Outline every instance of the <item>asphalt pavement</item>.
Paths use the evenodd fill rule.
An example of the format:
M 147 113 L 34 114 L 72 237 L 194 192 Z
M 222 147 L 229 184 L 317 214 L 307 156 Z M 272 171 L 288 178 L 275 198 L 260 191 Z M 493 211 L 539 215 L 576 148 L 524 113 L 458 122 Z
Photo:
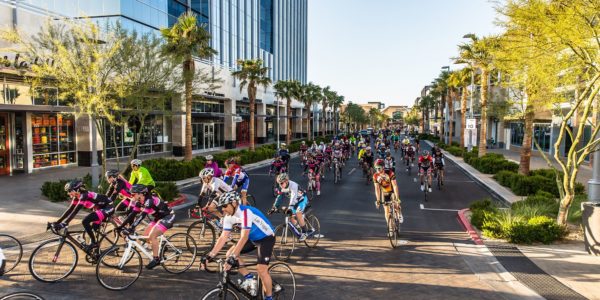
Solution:
M 400 152 L 394 154 L 398 162 L 397 178 L 401 196 L 404 218 L 401 238 L 406 243 L 393 250 L 389 242 L 383 212 L 376 209 L 374 203 L 375 198 L 372 184 L 367 184 L 354 157 L 346 165 L 341 183 L 334 184 L 330 172 L 325 175 L 321 195 L 312 200 L 312 209 L 320 221 L 322 238 L 317 248 L 311 249 L 301 246 L 295 251 L 289 264 L 295 272 L 298 289 L 296 299 L 371 299 L 396 297 L 410 299 L 430 299 L 434 298 L 455 299 L 475 298 L 480 299 L 499 299 L 513 296 L 497 291 L 474 275 L 462 256 L 456 250 L 455 243 L 473 244 L 457 220 L 457 210 L 468 207 L 468 203 L 491 196 L 466 176 L 452 162 L 446 161 L 446 183 L 441 190 L 434 189 L 426 203 L 417 181 L 415 167 L 410 177 L 401 166 Z M 27 290 L 37 292 L 49 299 L 128 299 L 142 297 L 146 299 L 183 299 L 200 298 L 204 293 L 217 284 L 217 276 L 192 269 L 181 275 L 168 274 L 159 267 L 151 271 L 144 270 L 140 279 L 125 292 L 113 292 L 103 289 L 96 280 L 93 268 L 80 257 L 79 265 L 71 276 L 59 283 L 49 284 L 38 282 L 29 275 L 27 261 L 31 249 L 26 249 L 24 260 L 16 271 L 0 279 L 0 295 L 15 290 Z M 271 207 L 273 200 L 270 189 L 273 177 L 268 176 L 268 167 L 250 170 L 251 183 L 249 191 L 256 199 L 258 208 L 264 211 Z M 295 157 L 290 164 L 290 178 L 305 187 L 307 180 L 302 175 L 299 159 Z M 186 211 L 179 211 L 177 218 L 178 224 L 190 224 Z M 191 186 L 181 192 L 197 195 L 200 186 Z M 275 226 L 283 221 L 281 216 L 270 218 Z

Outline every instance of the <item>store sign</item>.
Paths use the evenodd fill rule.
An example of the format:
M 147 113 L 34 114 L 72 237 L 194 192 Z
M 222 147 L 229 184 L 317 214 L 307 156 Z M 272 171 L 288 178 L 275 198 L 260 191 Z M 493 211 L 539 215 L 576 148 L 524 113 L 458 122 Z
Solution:
M 476 119 L 466 119 L 466 129 L 471 130 L 476 128 Z
M 233 118 L 233 122 L 238 123 L 242 122 L 242 117 L 238 116 L 234 116 Z
M 28 62 L 21 59 L 21 55 L 17 53 L 13 58 L 12 58 L 7 55 L 0 57 L 0 66 L 3 67 L 17 69 L 29 69 L 32 64 L 39 65 L 43 62 L 52 66 L 54 65 L 54 59 L 48 59 L 44 60 L 38 57 L 35 58 L 32 62 Z

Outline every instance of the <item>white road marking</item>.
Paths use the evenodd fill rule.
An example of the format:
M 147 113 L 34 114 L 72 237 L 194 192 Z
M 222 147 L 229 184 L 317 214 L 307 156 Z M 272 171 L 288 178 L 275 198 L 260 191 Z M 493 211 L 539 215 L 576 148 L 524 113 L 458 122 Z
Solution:
M 457 212 L 460 210 L 454 209 L 444 209 L 430 208 L 426 208 L 425 209 L 424 204 L 420 204 L 420 209 L 422 210 L 439 211 L 444 211 Z
M 353 173 L 356 169 L 357 168 L 353 168 L 353 169 L 349 171 L 347 175 L 349 175 Z

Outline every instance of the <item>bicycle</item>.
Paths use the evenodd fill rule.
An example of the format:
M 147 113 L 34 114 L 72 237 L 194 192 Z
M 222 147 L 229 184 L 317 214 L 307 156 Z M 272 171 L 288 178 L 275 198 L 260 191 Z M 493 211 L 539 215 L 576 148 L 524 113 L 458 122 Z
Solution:
M 308 177 L 307 192 L 309 193 L 310 199 L 314 199 L 315 195 L 316 185 L 316 176 L 311 168 L 308 173 Z
M 334 183 L 337 184 L 341 179 L 341 168 L 340 163 L 337 158 L 335 158 L 333 159 L 334 177 Z
M 0 234 L 0 267 L 4 264 L 4 268 L 3 272 L 0 272 L 0 276 L 1 276 L 13 270 L 20 262 L 22 258 L 23 253 L 23 249 L 22 245 L 19 240 L 12 236 L 7 234 Z
M 413 160 L 412 156 L 409 156 L 408 154 L 404 156 L 405 163 L 406 167 L 407 173 L 410 177 L 411 174 L 411 170 L 414 164 L 413 164 L 412 160 Z
M 0 297 L 0 300 L 7 300 L 11 299 L 18 300 L 30 299 L 39 300 L 44 300 L 44 298 L 38 295 L 32 293 L 26 292 L 15 292 L 10 294 Z
M 372 182 L 372 178 L 374 170 L 373 171 L 373 167 L 368 165 L 368 163 L 364 162 L 363 163 L 363 173 L 366 177 L 366 181 L 365 184 L 367 185 Z
M 427 194 L 429 193 L 429 189 L 430 187 L 429 183 L 431 179 L 431 173 L 428 173 L 428 168 L 424 168 L 423 173 L 425 174 L 422 176 L 426 177 L 424 179 L 424 201 L 426 202 L 428 201 L 428 197 Z
M 382 204 L 388 207 L 387 224 L 387 230 L 388 230 L 387 234 L 391 244 L 393 248 L 399 247 L 399 237 L 401 229 L 400 216 L 400 212 L 396 208 L 397 200 L 394 193 L 393 195 L 392 193 L 390 201 L 386 201 Z
M 96 247 L 88 251 L 86 251 L 83 239 L 79 240 L 82 236 L 84 231 L 77 231 L 69 232 L 68 226 L 61 230 L 55 229 L 49 222 L 46 228 L 59 237 L 42 243 L 33 251 L 28 264 L 30 272 L 36 280 L 49 283 L 57 282 L 69 276 L 75 269 L 78 263 L 78 253 L 75 247 L 79 248 L 86 253 L 86 261 L 92 264 L 96 264 L 101 254 L 100 247 Z M 113 246 L 116 245 L 116 241 L 111 240 L 109 236 L 104 233 L 98 231 L 95 233 L 99 234 L 98 245 L 101 245 L 104 239 Z
M 262 292 L 262 283 L 259 276 L 257 276 L 256 290 L 252 290 L 248 291 L 243 289 L 237 284 L 233 282 L 230 276 L 237 274 L 236 269 L 243 267 L 248 267 L 257 265 L 256 263 L 233 267 L 228 271 L 224 271 L 225 259 L 218 259 L 216 262 L 218 266 L 218 271 L 213 271 L 206 266 L 205 270 L 210 273 L 219 273 L 219 282 L 216 287 L 205 294 L 201 299 L 231 299 L 240 300 L 240 294 L 243 298 L 252 300 L 257 299 L 264 299 L 264 292 L 259 293 L 259 288 Z M 296 282 L 294 273 L 288 265 L 279 261 L 267 267 L 272 280 L 272 295 L 273 299 L 287 299 L 294 300 L 296 292 Z
M 125 239 L 127 243 L 123 252 L 122 246 L 115 246 L 102 254 L 96 267 L 96 277 L 98 281 L 104 288 L 115 291 L 119 291 L 124 290 L 131 286 L 141 276 L 143 263 L 141 253 L 150 260 L 154 259 L 152 251 L 136 241 L 140 239 L 147 239 L 149 236 L 139 236 L 134 233 L 125 235 Z M 192 236 L 186 233 L 176 233 L 166 238 L 161 234 L 159 238 L 159 254 L 161 266 L 169 273 L 178 274 L 185 272 L 193 265 L 196 257 L 196 244 Z
M 442 189 L 443 181 L 442 171 L 436 165 L 435 172 L 435 176 L 437 180 L 437 184 L 438 190 L 440 190 Z
M 274 233 L 277 240 L 273 250 L 273 254 L 276 259 L 282 261 L 287 261 L 293 252 L 298 239 L 299 239 L 302 234 L 301 228 L 293 223 L 291 219 L 296 218 L 289 209 L 281 210 L 271 210 L 266 214 L 270 216 L 274 213 L 285 213 L 285 221 L 276 227 Z M 320 230 L 320 222 L 310 209 L 310 205 L 308 205 L 304 214 L 305 223 L 308 227 L 310 233 L 304 241 L 305 245 L 310 248 L 315 248 L 317 245 L 321 237 Z

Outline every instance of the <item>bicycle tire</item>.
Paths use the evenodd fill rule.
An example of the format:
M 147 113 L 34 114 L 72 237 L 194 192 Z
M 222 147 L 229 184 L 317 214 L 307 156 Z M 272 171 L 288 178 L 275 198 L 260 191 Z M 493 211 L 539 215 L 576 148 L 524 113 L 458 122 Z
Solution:
M 312 248 L 316 247 L 319 241 L 321 236 L 320 233 L 320 223 L 318 219 L 315 215 L 311 214 L 309 214 L 309 215 L 305 217 L 305 221 L 306 225 L 308 225 L 309 230 L 315 230 L 313 234 L 307 238 L 304 242 L 307 247 Z
M 162 266 L 167 272 L 174 274 L 180 274 L 188 270 L 193 264 L 197 255 L 196 244 L 192 236 L 186 233 L 175 233 L 167 238 L 167 240 L 163 245 L 160 255 L 161 259 L 163 259 Z
M 38 295 L 32 293 L 26 292 L 15 292 L 1 297 L 0 296 L 0 300 L 7 300 L 11 299 L 15 300 L 28 299 L 40 300 L 44 300 L 44 298 Z
M 38 281 L 50 283 L 57 282 L 69 276 L 76 268 L 78 261 L 78 253 L 75 247 L 71 242 L 63 240 L 62 238 L 57 238 L 41 243 L 32 253 L 28 265 L 31 275 Z M 71 264 L 61 264 L 69 268 L 56 278 L 48 278 L 43 275 L 41 275 L 43 271 L 52 268 L 53 271 L 57 265 L 58 258 L 68 258 L 67 253 L 62 251 L 66 250 L 70 250 L 70 254 L 74 257 Z M 38 262 L 38 259 L 48 258 L 49 257 L 53 258 L 50 261 Z M 44 254 L 42 251 L 51 251 L 49 256 Z M 38 270 L 38 263 L 43 264 Z M 56 250 L 52 248 L 56 246 Z M 52 264 L 52 267 L 47 266 Z M 59 255 L 56 255 L 58 251 Z M 56 259 L 57 261 L 52 261 Z
M 197 254 L 201 256 L 206 255 L 214 246 L 216 242 L 216 238 L 215 229 L 212 223 L 204 220 L 193 222 L 189 227 L 186 232 L 189 235 L 193 237 L 196 243 L 197 250 Z
M 23 249 L 22 245 L 19 240 L 14 237 L 10 235 L 4 234 L 0 234 L 0 250 L 3 254 L 5 258 L 6 263 L 4 273 L 5 274 L 13 270 L 20 262 L 22 258 L 23 254 Z
M 268 271 L 271 277 L 273 284 L 273 299 L 284 300 L 292 300 L 295 298 L 296 290 L 296 286 L 295 275 L 292 270 L 287 264 L 283 263 L 276 263 L 269 266 Z M 264 292 L 263 297 L 264 299 Z
M 284 224 L 281 224 L 276 227 L 275 232 L 276 241 L 273 250 L 273 255 L 275 259 L 282 261 L 288 261 L 295 248 L 296 240 L 297 238 L 295 234 L 292 229 L 288 227 Z
M 437 174 L 437 184 L 438 190 L 439 190 L 443 189 L 441 187 L 442 177 L 441 179 L 441 174 L 438 169 Z
M 222 293 L 225 291 L 221 289 L 223 288 L 216 287 L 205 294 L 202 298 L 202 300 L 219 299 L 228 299 L 239 300 L 240 298 L 235 291 L 229 288 L 228 288 L 226 293 Z
M 138 250 L 132 247 L 128 258 L 123 266 L 119 267 L 119 263 L 122 259 L 123 255 L 113 254 L 116 251 L 120 251 L 124 254 L 127 250 L 119 249 L 122 247 L 116 246 L 102 254 L 99 260 L 101 262 L 96 265 L 96 277 L 101 286 L 109 290 L 116 291 L 121 291 L 127 289 L 139 279 L 142 271 L 142 258 Z M 130 279 L 124 279 L 125 283 L 117 286 L 108 280 L 109 279 L 117 277 L 127 277 L 120 274 L 131 274 Z M 113 275 L 109 274 L 105 276 L 104 273 L 111 271 L 119 274 Z M 112 260 L 109 262 L 104 260 Z
M 396 221 L 394 216 L 391 212 L 393 208 L 391 206 L 390 209 L 390 213 L 388 216 L 387 228 L 388 230 L 388 237 L 393 248 L 395 248 L 399 245 L 398 236 L 398 232 L 396 226 Z
M 276 197 L 278 195 L 277 192 L 277 182 L 275 181 L 273 181 L 272 186 L 272 193 L 273 197 Z

